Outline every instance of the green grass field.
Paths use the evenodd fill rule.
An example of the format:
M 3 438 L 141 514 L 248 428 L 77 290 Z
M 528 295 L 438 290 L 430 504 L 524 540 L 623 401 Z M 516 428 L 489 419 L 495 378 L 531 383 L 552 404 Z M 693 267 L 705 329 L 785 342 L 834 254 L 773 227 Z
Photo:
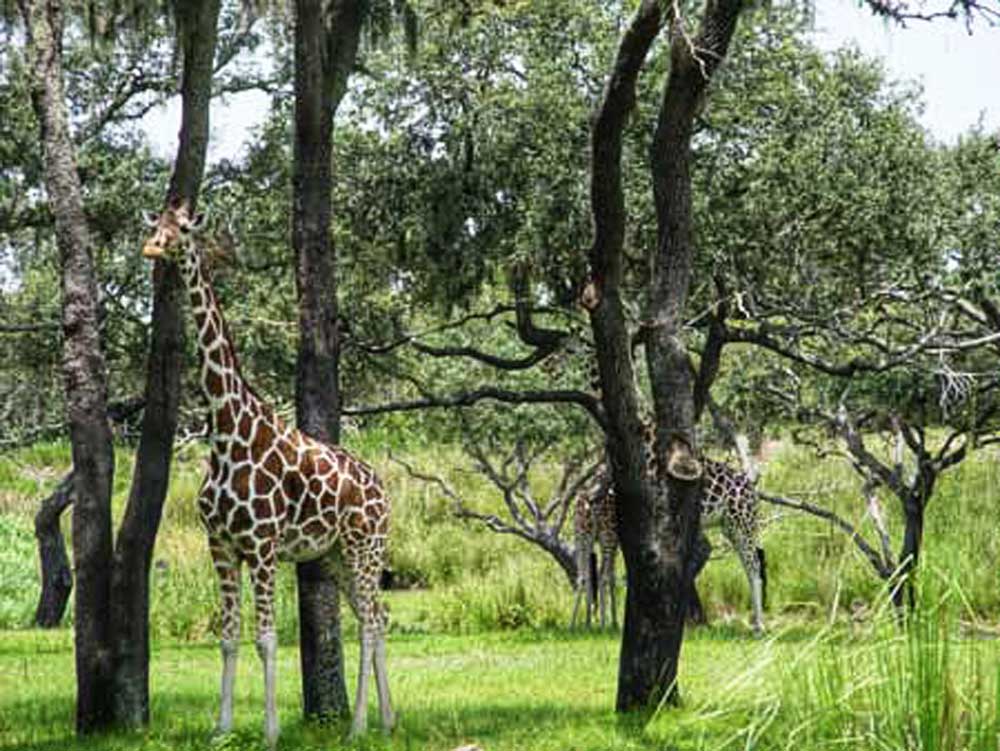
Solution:
M 279 706 L 283 727 L 280 748 L 449 749 L 472 742 L 486 749 L 864 749 L 1000 749 L 1000 686 L 995 625 L 1000 618 L 1000 519 L 993 457 L 982 453 L 945 479 L 929 511 L 920 613 L 909 629 L 899 630 L 885 611 L 882 591 L 844 536 L 815 519 L 785 513 L 768 524 L 765 540 L 770 568 L 769 638 L 757 642 L 748 633 L 746 583 L 733 555 L 718 555 L 698 582 L 714 625 L 689 631 L 682 659 L 682 707 L 662 709 L 646 722 L 623 721 L 612 713 L 618 649 L 616 634 L 569 632 L 572 593 L 554 561 L 525 543 L 457 522 L 439 495 L 362 446 L 384 476 L 394 498 L 393 569 L 423 587 L 387 594 L 391 610 L 390 677 L 401 722 L 388 740 L 376 731 L 352 746 L 343 740 L 345 726 L 304 726 L 300 719 L 293 574 L 284 569 L 279 586 Z M 179 458 L 157 549 L 153 591 L 152 723 L 147 732 L 77 741 L 73 735 L 73 665 L 71 629 L 44 632 L 28 629 L 38 591 L 31 518 L 38 501 L 65 471 L 68 450 L 50 444 L 0 457 L 0 747 L 23 749 L 262 749 L 262 680 L 250 629 L 245 626 L 238 679 L 236 733 L 222 740 L 209 737 L 218 701 L 217 597 L 191 498 L 197 487 L 200 461 L 196 450 Z M 770 462 L 761 484 L 772 493 L 808 495 L 865 525 L 851 472 L 787 448 Z M 484 509 L 497 506 L 487 484 L 462 469 L 458 451 L 411 451 L 408 461 L 445 475 L 467 498 Z M 124 450 L 119 455 L 116 514 L 127 490 L 131 456 Z M 350 673 L 357 651 L 353 617 L 344 609 L 345 653 Z M 539 494 L 544 496 L 546 475 L 539 472 Z M 244 624 L 253 623 L 247 601 Z

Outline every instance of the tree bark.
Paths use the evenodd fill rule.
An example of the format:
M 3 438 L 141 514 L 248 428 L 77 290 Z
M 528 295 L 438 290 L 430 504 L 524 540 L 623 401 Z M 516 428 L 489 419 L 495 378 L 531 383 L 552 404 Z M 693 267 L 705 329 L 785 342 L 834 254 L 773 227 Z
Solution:
M 327 443 L 339 440 L 340 403 L 339 390 L 339 343 L 336 293 L 335 254 L 331 234 L 333 120 L 356 59 L 363 17 L 363 4 L 354 0 L 339 0 L 327 5 L 319 0 L 296 0 L 295 25 L 295 131 L 292 244 L 296 260 L 296 281 L 299 303 L 299 341 L 296 384 L 296 410 L 298 426 L 304 432 Z M 303 705 L 306 717 L 340 716 L 348 712 L 339 618 L 339 594 L 333 573 L 318 560 L 297 565 Z
M 73 584 L 73 579 L 64 539 L 60 526 L 60 518 L 66 507 L 73 502 L 73 475 L 71 471 L 60 483 L 52 494 L 45 499 L 35 517 L 35 536 L 38 541 L 42 588 L 34 620 L 35 625 L 41 628 L 55 628 L 61 623 Z
M 83 209 L 82 190 L 69 129 L 67 108 L 63 88 L 62 51 L 63 18 L 61 4 L 55 0 L 21 0 L 20 7 L 25 23 L 28 54 L 32 68 L 32 105 L 39 124 L 44 157 L 45 186 L 54 218 L 62 271 L 63 366 L 73 466 L 73 553 L 76 577 L 75 616 L 75 649 L 77 684 L 76 730 L 84 734 L 108 726 L 112 719 L 110 620 L 111 498 L 114 465 L 112 437 L 107 417 L 107 375 L 98 331 L 98 291 L 92 256 L 92 243 Z
M 154 299 L 145 395 L 145 409 L 130 494 L 115 548 L 112 577 L 114 640 L 114 711 L 117 724 L 127 726 L 141 726 L 149 723 L 149 575 L 153 552 L 169 482 L 173 441 L 176 429 L 184 351 L 183 310 L 183 287 L 176 265 L 157 261 L 154 270 Z M 178 150 L 167 198 L 168 203 L 186 202 L 194 209 L 205 167 L 208 140 L 211 86 L 220 0 L 188 0 L 176 4 L 175 11 L 183 67 L 181 84 L 182 118 Z

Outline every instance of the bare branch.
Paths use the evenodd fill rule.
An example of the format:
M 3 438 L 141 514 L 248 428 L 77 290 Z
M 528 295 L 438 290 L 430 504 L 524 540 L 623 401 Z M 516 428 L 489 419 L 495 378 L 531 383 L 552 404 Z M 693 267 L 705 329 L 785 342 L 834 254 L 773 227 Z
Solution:
M 513 404 L 570 404 L 579 406 L 586 410 L 603 429 L 605 418 L 599 401 L 592 395 L 582 391 L 572 390 L 549 390 L 515 391 L 493 387 L 482 387 L 475 390 L 444 396 L 386 403 L 381 405 L 344 407 L 343 415 L 353 416 L 370 415 L 440 408 L 447 409 L 469 407 L 483 401 L 490 400 Z
M 60 328 L 60 324 L 56 322 L 42 322 L 31 324 L 0 324 L 0 333 L 8 333 L 12 334 L 19 333 L 32 333 L 46 331 L 58 331 Z
M 758 491 L 758 496 L 765 501 L 777 505 L 795 509 L 830 521 L 846 533 L 868 560 L 880 577 L 887 580 L 892 576 L 894 568 L 885 563 L 874 548 L 851 523 L 828 509 L 806 502 L 771 495 Z

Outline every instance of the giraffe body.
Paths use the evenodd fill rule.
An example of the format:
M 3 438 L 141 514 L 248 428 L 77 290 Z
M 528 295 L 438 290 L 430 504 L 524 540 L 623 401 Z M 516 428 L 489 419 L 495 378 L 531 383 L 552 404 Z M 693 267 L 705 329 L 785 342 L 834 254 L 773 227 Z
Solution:
M 574 513 L 574 546 L 577 568 L 576 594 L 571 625 L 576 626 L 579 607 L 582 599 L 586 604 L 586 625 L 590 627 L 595 606 L 599 607 L 600 627 L 605 627 L 607 620 L 607 610 L 609 605 L 612 626 L 617 627 L 617 614 L 615 584 L 615 564 L 618 548 L 616 508 L 608 474 L 601 470 L 591 485 L 577 497 Z M 593 550 L 595 543 L 599 546 L 600 556 L 597 563 L 593 563 Z
M 754 482 L 749 475 L 722 462 L 702 458 L 701 489 L 699 495 L 701 528 L 719 527 L 736 552 L 748 579 L 752 608 L 752 624 L 755 634 L 763 632 L 763 612 L 765 585 L 764 553 L 759 541 L 758 498 Z M 595 540 L 602 536 L 600 576 L 607 572 L 611 575 L 610 591 L 613 597 L 614 556 L 617 550 L 615 490 L 605 467 L 598 472 L 599 477 L 587 492 L 578 497 L 574 520 L 577 544 L 578 586 L 573 618 L 575 624 L 580 599 L 585 593 L 589 610 L 592 606 L 589 558 Z M 601 625 L 604 625 L 604 602 L 601 602 Z M 598 577 L 598 587 L 609 586 Z M 612 621 L 616 620 L 612 598 Z M 605 561 L 610 561 L 610 569 L 605 569 Z
M 383 724 L 388 728 L 393 722 L 385 660 L 386 614 L 379 601 L 379 580 L 386 558 L 390 516 L 389 500 L 372 469 L 342 449 L 317 441 L 282 422 L 271 406 L 257 396 L 243 378 L 200 253 L 191 237 L 196 224 L 183 208 L 169 208 L 152 223 L 156 231 L 143 247 L 144 256 L 176 259 L 187 287 L 198 332 L 202 387 L 209 405 L 211 444 L 210 467 L 200 490 L 198 505 L 221 590 L 223 671 L 218 729 L 223 733 L 231 730 L 233 692 L 239 637 L 241 565 L 249 567 L 255 605 L 257 650 L 264 665 L 267 740 L 274 747 L 278 733 L 275 687 L 276 643 L 273 602 L 277 560 L 302 561 L 327 557 L 336 567 L 361 627 L 361 658 L 351 734 L 363 732 L 366 722 L 368 678 L 374 668 Z

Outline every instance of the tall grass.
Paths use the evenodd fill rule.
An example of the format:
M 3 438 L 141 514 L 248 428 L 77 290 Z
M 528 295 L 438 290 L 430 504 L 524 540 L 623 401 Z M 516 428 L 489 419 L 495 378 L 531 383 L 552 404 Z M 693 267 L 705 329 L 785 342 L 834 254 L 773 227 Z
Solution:
M 392 600 L 394 628 L 406 631 L 466 632 L 555 626 L 569 621 L 572 598 L 565 576 L 550 557 L 526 543 L 453 518 L 449 504 L 434 487 L 414 480 L 385 455 L 385 445 L 368 439 L 359 451 L 381 473 L 394 503 L 390 561 L 397 581 L 424 590 L 419 605 L 401 594 Z M 765 507 L 765 516 L 773 519 L 765 528 L 764 540 L 769 568 L 769 621 L 849 621 L 853 613 L 870 610 L 879 602 L 881 585 L 844 535 L 818 519 L 790 512 Z M 943 478 L 928 511 L 922 569 L 948 570 L 962 582 L 963 619 L 1000 619 L 1000 528 L 995 455 L 983 451 Z M 215 638 L 219 620 L 217 589 L 194 502 L 203 472 L 204 450 L 194 445 L 178 455 L 153 562 L 152 638 L 200 641 Z M 27 627 L 37 598 L 37 560 L 31 544 L 31 520 L 38 503 L 68 468 L 69 452 L 66 444 L 46 444 L 0 456 L 0 518 L 15 540 L 0 557 L 3 580 L 18 581 L 0 609 L 0 628 Z M 761 483 L 771 493 L 807 496 L 852 520 L 871 535 L 856 481 L 850 470 L 831 461 L 818 465 L 808 452 L 785 447 L 766 467 Z M 749 610 L 748 589 L 742 569 L 716 532 L 712 533 L 717 555 L 698 580 L 711 619 L 744 621 Z M 497 494 L 487 481 L 467 470 L 460 450 L 446 446 L 426 447 L 410 441 L 404 446 L 406 459 L 426 471 L 441 474 L 471 504 L 483 511 L 503 512 Z M 278 583 L 279 638 L 290 642 L 297 633 L 293 572 L 290 567 L 281 571 Z M 120 519 L 131 474 L 132 452 L 119 449 L 114 504 L 114 519 Z M 891 530 L 897 534 L 901 523 L 895 504 L 885 499 Z M 555 473 L 542 471 L 536 479 L 539 497 Z M 244 624 L 253 624 L 249 595 L 244 602 Z M 68 540 L 70 531 L 68 512 L 62 522 Z M 345 614 L 344 625 L 351 629 L 354 618 Z
M 652 722 L 652 735 L 674 742 L 688 738 L 694 729 L 702 735 L 697 743 L 678 742 L 680 748 L 839 749 L 871 749 L 877 751 L 996 751 L 1000 746 L 1000 668 L 995 651 L 984 647 L 980 640 L 963 636 L 964 593 L 935 572 L 924 578 L 917 611 L 901 615 L 886 606 L 849 630 L 827 627 L 789 651 L 790 633 L 776 633 L 756 649 L 743 667 L 698 693 L 695 706 L 687 712 L 664 711 Z

